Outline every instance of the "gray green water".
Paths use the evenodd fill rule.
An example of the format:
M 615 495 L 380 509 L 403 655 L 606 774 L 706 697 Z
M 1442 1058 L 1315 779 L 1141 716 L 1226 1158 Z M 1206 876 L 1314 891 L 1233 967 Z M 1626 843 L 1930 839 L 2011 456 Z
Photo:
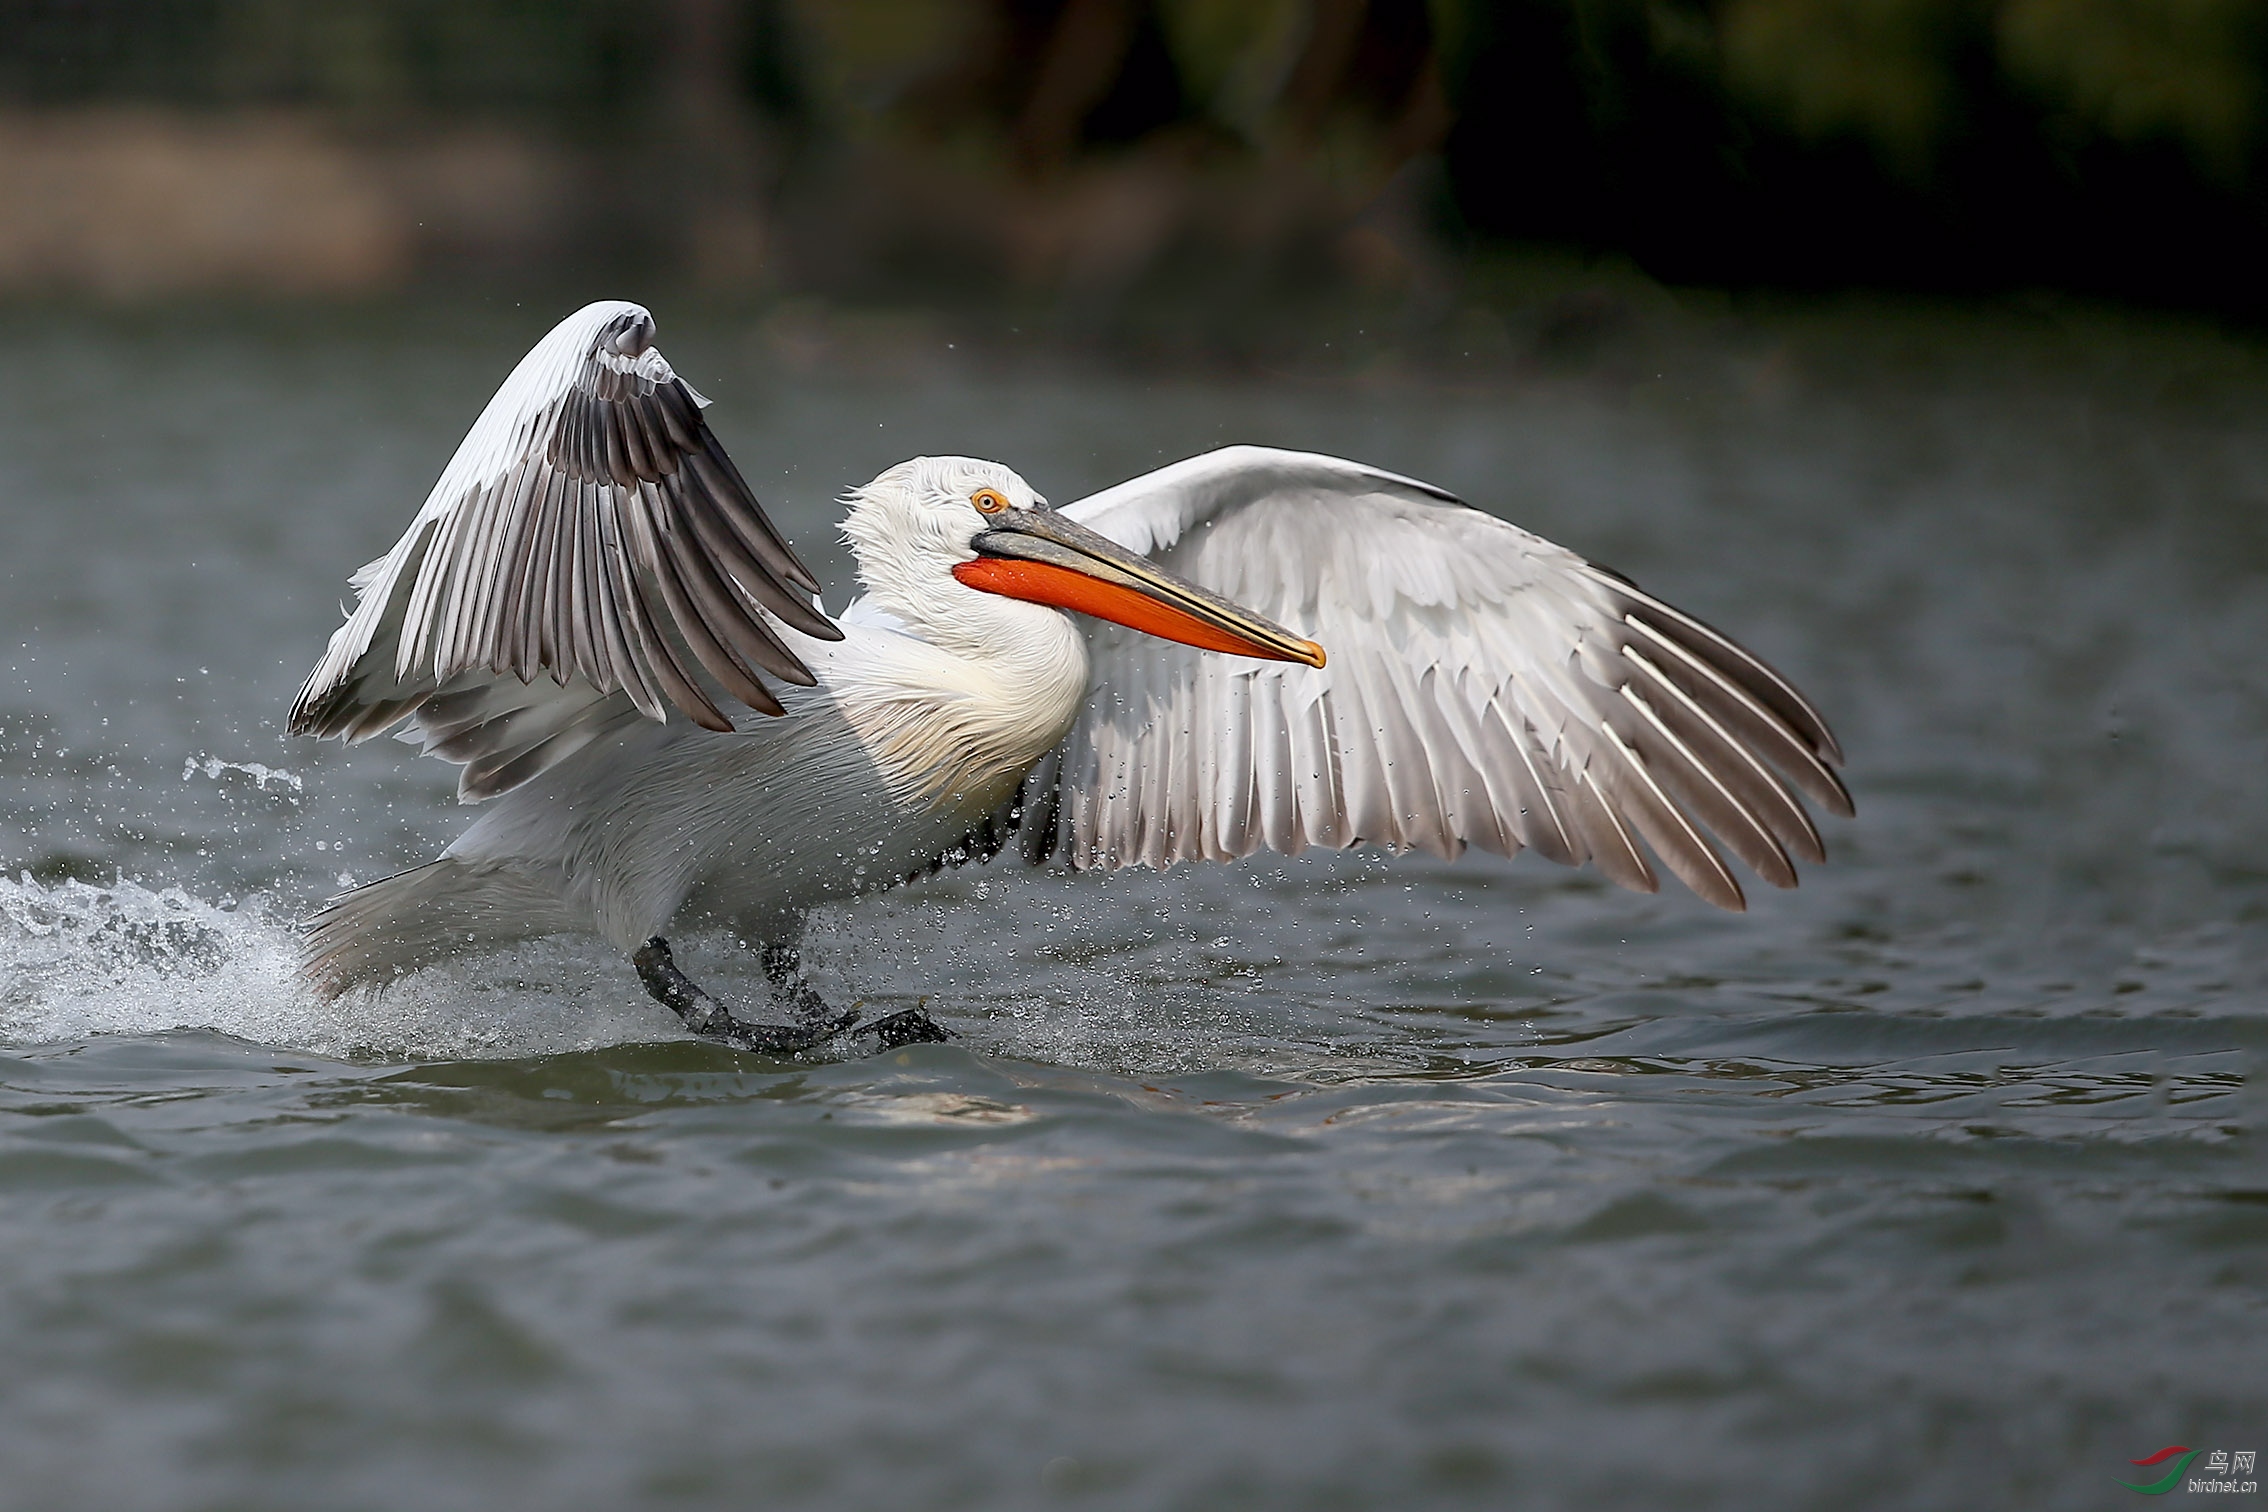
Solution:
M 823 916 L 810 944 L 823 987 L 880 1009 L 923 999 L 964 1038 L 873 1058 L 768 1062 L 689 1042 L 596 944 L 559 940 L 324 1009 L 290 978 L 288 921 L 313 898 L 426 857 L 463 823 L 444 770 L 387 741 L 355 752 L 286 741 L 281 714 L 335 619 L 343 574 L 387 544 L 542 313 L 407 308 L 352 317 L 6 317 L 0 413 L 0 1107 L 0 1505 L 28 1508 L 1225 1508 L 2125 1506 L 2112 1475 L 2166 1444 L 2268 1450 L 2268 1167 L 2260 1155 L 2268 919 L 2268 361 L 2213 336 L 2139 321 L 1865 310 L 1683 325 L 1587 360 L 1415 374 L 1373 364 L 1284 376 L 1125 375 L 1067 358 L 966 357 L 914 332 L 829 358 L 740 322 L 660 312 L 664 342 L 778 516 L 839 584 L 832 495 L 909 453 L 961 449 L 1006 459 L 1056 499 L 1227 439 L 1319 446 L 1434 479 L 1594 556 L 1738 634 L 1812 691 L 1847 745 L 1860 819 L 1830 830 L 1831 863 L 1737 919 L 1537 863 L 1332 857 L 1114 879 L 978 869 Z M 682 952 L 713 986 L 752 992 L 754 973 L 716 938 Z

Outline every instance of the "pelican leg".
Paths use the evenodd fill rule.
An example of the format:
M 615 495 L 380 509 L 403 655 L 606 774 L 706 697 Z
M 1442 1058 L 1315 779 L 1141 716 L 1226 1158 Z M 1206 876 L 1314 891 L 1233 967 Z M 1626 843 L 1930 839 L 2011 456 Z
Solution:
M 694 1034 L 744 1050 L 777 1054 L 804 1050 L 849 1030 L 860 1016 L 856 1010 L 832 1016 L 813 993 L 819 1012 L 798 1025 L 753 1024 L 739 1019 L 677 968 L 666 940 L 653 937 L 633 955 L 634 964 L 649 994 L 676 1013 Z
M 774 944 L 765 946 L 759 955 L 763 970 L 774 991 L 789 1002 L 803 1022 L 813 1024 L 829 1020 L 833 1011 L 802 973 L 799 948 L 792 945 Z M 881 1049 L 889 1049 L 916 1043 L 941 1043 L 953 1037 L 952 1032 L 932 1020 L 920 1006 L 883 1017 L 860 1027 L 854 1033 L 876 1035 Z

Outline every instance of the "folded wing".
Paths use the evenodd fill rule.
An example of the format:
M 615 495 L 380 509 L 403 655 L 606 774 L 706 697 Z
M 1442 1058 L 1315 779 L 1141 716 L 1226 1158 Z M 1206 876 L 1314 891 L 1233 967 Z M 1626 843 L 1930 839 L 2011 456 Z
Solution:
M 1592 860 L 1617 884 L 1650 892 L 1659 885 L 1643 845 L 1706 901 L 1737 910 L 1745 900 L 1710 836 L 1770 883 L 1794 886 L 1794 859 L 1823 860 L 1821 839 L 1796 792 L 1846 817 L 1853 807 L 1834 770 L 1842 755 L 1820 716 L 1787 681 L 1722 635 L 1570 552 L 1414 480 L 1318 454 L 1235 446 L 1175 464 L 1066 507 L 1067 515 L 1324 645 L 1330 660 L 1323 669 L 1209 654 L 1099 623 L 1090 628 L 1094 668 L 1089 700 L 1067 740 L 1026 782 L 1022 839 L 1028 860 L 1060 850 L 1077 866 L 1106 868 L 1368 843 L 1454 855 L 1470 844 L 1508 855 L 1526 847 L 1567 865 Z
M 599 302 L 562 321 L 516 368 L 476 422 L 401 541 L 351 579 L 359 600 L 303 687 L 290 715 L 292 732 L 361 740 L 414 716 L 429 750 L 466 762 L 465 797 L 502 791 L 629 719 L 665 720 L 673 709 L 710 730 L 732 729 L 719 694 L 767 714 L 781 711 L 763 676 L 809 686 L 813 677 L 770 620 L 827 640 L 841 635 L 811 602 L 819 584 L 778 533 L 700 414 L 704 403 L 652 346 L 653 319 L 636 304 Z

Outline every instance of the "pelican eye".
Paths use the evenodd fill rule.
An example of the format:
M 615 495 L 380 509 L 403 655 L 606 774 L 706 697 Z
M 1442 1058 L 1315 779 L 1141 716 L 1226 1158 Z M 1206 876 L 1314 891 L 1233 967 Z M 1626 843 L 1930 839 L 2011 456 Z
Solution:
M 971 502 L 977 510 L 986 515 L 992 515 L 1002 512 L 1010 507 L 1009 499 L 993 488 L 980 488 L 971 495 Z

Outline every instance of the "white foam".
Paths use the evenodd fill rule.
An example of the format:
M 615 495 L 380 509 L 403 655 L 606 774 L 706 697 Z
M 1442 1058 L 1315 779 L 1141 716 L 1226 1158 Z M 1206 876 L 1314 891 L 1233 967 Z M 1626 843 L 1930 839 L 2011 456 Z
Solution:
M 99 1034 L 148 1034 L 188 1028 L 210 1029 L 256 1042 L 328 1054 L 426 1058 L 513 1057 L 671 1036 L 667 1015 L 644 1001 L 624 966 L 595 941 L 560 938 L 425 972 L 387 989 L 323 1004 L 298 976 L 295 932 L 288 911 L 264 896 L 210 903 L 176 887 L 157 891 L 129 881 L 100 886 L 71 880 L 45 886 L 28 875 L 0 883 L 0 1041 L 20 1045 L 65 1042 Z

